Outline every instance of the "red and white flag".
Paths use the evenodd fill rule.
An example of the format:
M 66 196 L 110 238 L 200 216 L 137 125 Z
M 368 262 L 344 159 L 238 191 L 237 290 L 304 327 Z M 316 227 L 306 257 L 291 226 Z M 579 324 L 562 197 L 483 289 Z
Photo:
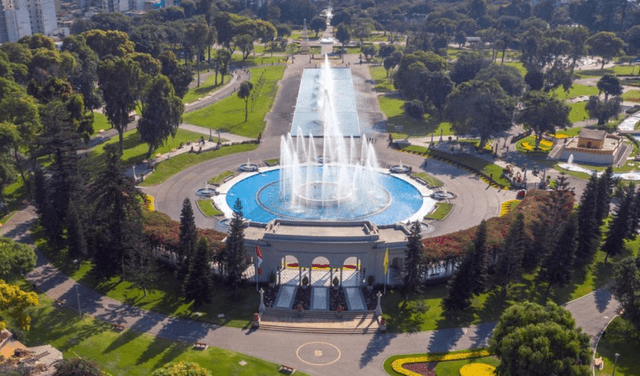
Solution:
M 256 264 L 258 270 L 258 274 L 261 275 L 262 272 L 261 267 L 260 267 L 263 261 L 263 257 L 258 245 L 256 245 L 256 255 L 257 259 Z

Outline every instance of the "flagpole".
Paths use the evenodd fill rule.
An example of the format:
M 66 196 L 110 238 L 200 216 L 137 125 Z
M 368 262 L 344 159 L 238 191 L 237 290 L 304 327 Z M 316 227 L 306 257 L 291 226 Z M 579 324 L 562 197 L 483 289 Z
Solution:
M 257 264 L 258 263 L 254 264 L 255 268 L 255 273 L 256 287 L 256 291 L 260 290 L 258 288 L 258 269 Z
M 387 273 L 385 275 L 384 293 L 386 296 L 386 292 L 388 277 L 388 270 Z

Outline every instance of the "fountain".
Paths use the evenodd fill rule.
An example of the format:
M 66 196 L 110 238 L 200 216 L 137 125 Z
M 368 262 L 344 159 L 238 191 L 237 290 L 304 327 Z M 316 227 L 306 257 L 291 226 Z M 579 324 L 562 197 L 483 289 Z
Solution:
M 558 167 L 571 171 L 582 172 L 591 175 L 596 172 L 596 171 L 582 167 L 573 163 L 574 158 L 572 153 L 570 154 L 568 159 L 566 163 L 562 163 L 558 164 Z
M 258 168 L 257 164 L 251 164 L 249 158 L 246 163 L 240 165 L 239 169 L 244 172 L 254 172 L 258 170 Z
M 350 70 L 345 68 L 331 68 L 327 55 L 321 69 L 308 68 L 304 72 L 290 134 L 281 137 L 280 150 L 280 167 L 271 169 L 264 169 L 237 182 L 225 192 L 224 205 L 231 208 L 238 197 L 242 201 L 244 216 L 255 222 L 266 223 L 276 218 L 315 221 L 352 221 L 367 220 L 382 225 L 421 219 L 433 206 L 435 201 L 428 197 L 432 193 L 423 187 L 419 188 L 407 179 L 386 173 L 380 168 L 373 145 L 360 135 Z M 406 172 L 410 169 L 401 164 L 396 167 Z M 215 203 L 222 203 L 219 195 Z
M 436 191 L 430 196 L 433 198 L 438 200 L 453 199 L 457 196 L 454 193 L 446 191 Z
M 198 189 L 196 193 L 200 196 L 209 197 L 211 197 L 217 194 L 217 191 L 207 183 L 206 184 L 204 188 L 202 188 Z

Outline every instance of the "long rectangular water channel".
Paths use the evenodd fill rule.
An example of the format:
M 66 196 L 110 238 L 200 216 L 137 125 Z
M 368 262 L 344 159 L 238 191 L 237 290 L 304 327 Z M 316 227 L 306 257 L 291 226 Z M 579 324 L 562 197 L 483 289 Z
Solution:
M 332 68 L 331 73 L 333 88 L 333 94 L 329 93 L 322 84 L 323 76 L 323 70 L 319 68 L 307 68 L 303 72 L 290 133 L 294 136 L 306 137 L 310 135 L 321 138 L 324 134 L 323 125 L 323 108 L 322 104 L 327 102 L 326 96 L 333 95 L 333 106 L 329 110 L 334 113 L 337 124 L 343 136 L 359 137 L 361 133 L 356 106 L 356 100 L 351 72 L 350 68 Z

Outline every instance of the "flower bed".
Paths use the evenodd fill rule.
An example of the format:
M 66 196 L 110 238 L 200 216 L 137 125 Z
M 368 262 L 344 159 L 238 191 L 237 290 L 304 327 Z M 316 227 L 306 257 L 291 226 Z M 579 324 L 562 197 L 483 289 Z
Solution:
M 440 362 L 466 359 L 489 356 L 490 354 L 488 350 L 479 350 L 477 351 L 460 353 L 432 354 L 427 354 L 424 356 L 415 356 L 397 359 L 392 364 L 392 368 L 394 371 L 403 375 L 412 376 L 421 376 L 421 375 L 405 368 L 405 364 L 420 363 Z
M 518 200 L 510 200 L 506 201 L 501 204 L 501 208 L 499 216 L 501 217 L 505 215 L 511 211 L 511 208 L 514 202 L 518 202 Z
M 460 376 L 495 376 L 495 367 L 491 365 L 487 364 L 477 363 L 469 364 L 463 366 L 460 370 Z

